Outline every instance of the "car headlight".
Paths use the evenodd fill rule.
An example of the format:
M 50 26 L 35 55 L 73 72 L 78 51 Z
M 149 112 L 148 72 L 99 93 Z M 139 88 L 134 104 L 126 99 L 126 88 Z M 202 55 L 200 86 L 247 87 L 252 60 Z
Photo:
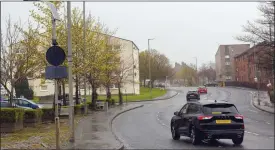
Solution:
M 42 105 L 38 105 L 37 104 L 38 108 L 43 108 L 43 106 Z

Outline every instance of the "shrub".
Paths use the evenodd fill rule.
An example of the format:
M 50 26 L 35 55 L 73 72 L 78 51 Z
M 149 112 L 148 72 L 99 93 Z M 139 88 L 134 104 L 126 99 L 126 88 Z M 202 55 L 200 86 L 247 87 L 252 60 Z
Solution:
M 74 108 L 74 114 L 83 114 L 84 112 L 84 105 L 82 104 L 78 104 L 80 105 L 75 105 Z
M 50 108 L 43 108 L 41 109 L 43 113 L 42 114 L 42 118 L 41 116 L 42 122 L 54 121 L 55 114 L 54 109 Z
M 43 111 L 40 109 L 27 109 L 26 111 L 25 109 L 24 120 L 31 119 L 38 119 L 42 117 Z
M 15 123 L 21 121 L 23 121 L 24 113 L 24 109 L 18 108 L 1 108 L 0 115 L 1 123 Z
M 0 114 L 1 133 L 6 133 L 15 132 L 19 130 L 23 129 L 23 125 L 24 109 L 18 108 L 1 108 Z
M 41 120 L 43 112 L 41 109 L 27 109 L 26 111 L 25 109 L 24 120 L 24 127 L 29 126 L 34 126 L 38 123 L 41 123 Z

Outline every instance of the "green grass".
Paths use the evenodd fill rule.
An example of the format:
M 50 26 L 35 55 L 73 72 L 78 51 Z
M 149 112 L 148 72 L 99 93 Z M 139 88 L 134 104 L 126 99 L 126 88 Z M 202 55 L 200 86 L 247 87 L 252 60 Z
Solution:
M 39 97 L 34 96 L 32 100 L 33 102 L 38 103 L 39 101 Z
M 132 101 L 143 100 L 147 100 L 151 99 L 150 94 L 150 90 L 149 88 L 141 87 L 140 90 L 140 94 L 138 95 L 123 95 L 123 99 L 124 103 L 126 100 L 126 96 L 127 98 L 127 102 Z M 153 88 L 152 91 L 152 99 L 155 98 L 165 95 L 167 91 L 165 90 L 161 90 L 157 88 Z M 112 95 L 112 99 L 114 99 L 117 103 L 119 100 L 118 95 Z M 101 95 L 97 98 L 100 100 L 105 100 L 106 98 L 106 96 L 105 95 Z M 87 101 L 91 101 L 91 96 L 87 96 Z

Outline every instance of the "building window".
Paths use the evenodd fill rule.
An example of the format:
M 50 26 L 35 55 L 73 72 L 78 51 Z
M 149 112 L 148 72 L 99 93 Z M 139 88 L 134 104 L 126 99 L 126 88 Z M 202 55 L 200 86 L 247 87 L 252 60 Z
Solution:
M 226 65 L 230 65 L 230 62 L 225 62 Z
M 226 76 L 227 81 L 228 80 L 231 80 L 233 78 L 230 76 Z
M 229 55 L 225 55 L 225 58 L 230 58 L 230 56 Z
M 46 85 L 41 85 L 40 87 L 40 91 L 47 91 L 48 89 L 47 90 L 48 86 Z
M 225 58 L 225 62 L 230 62 L 230 58 Z
M 229 55 L 229 50 L 228 46 L 225 46 L 225 54 L 228 55 Z

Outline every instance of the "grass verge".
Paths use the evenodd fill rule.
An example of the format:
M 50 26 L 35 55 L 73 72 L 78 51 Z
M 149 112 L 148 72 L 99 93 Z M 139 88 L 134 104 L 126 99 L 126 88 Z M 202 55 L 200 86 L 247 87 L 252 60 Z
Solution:
M 140 94 L 138 95 L 124 95 L 123 93 L 123 101 L 125 102 L 127 99 L 127 102 L 135 101 L 140 100 L 147 100 L 151 99 L 150 92 L 150 88 L 141 87 L 140 90 Z M 162 90 L 158 88 L 153 88 L 152 91 L 152 99 L 162 96 L 166 94 L 167 90 Z M 119 100 L 118 95 L 112 95 L 112 99 L 114 99 L 117 103 Z M 106 96 L 105 95 L 101 95 L 97 98 L 101 100 L 105 100 L 106 98 Z M 91 96 L 87 96 L 87 100 L 90 101 L 91 101 Z
M 42 124 L 36 127 L 25 128 L 22 130 L 15 133 L 8 133 L 6 134 L 2 133 L 1 136 L 1 149 L 55 149 L 55 123 L 50 123 L 48 124 Z M 67 142 L 63 141 L 68 141 L 70 136 L 69 133 L 69 120 L 67 119 L 60 119 L 60 141 L 63 142 L 61 141 L 65 142 L 60 144 L 62 145 Z M 79 121 L 83 116 L 81 115 L 76 115 L 75 118 L 75 124 L 77 125 Z

